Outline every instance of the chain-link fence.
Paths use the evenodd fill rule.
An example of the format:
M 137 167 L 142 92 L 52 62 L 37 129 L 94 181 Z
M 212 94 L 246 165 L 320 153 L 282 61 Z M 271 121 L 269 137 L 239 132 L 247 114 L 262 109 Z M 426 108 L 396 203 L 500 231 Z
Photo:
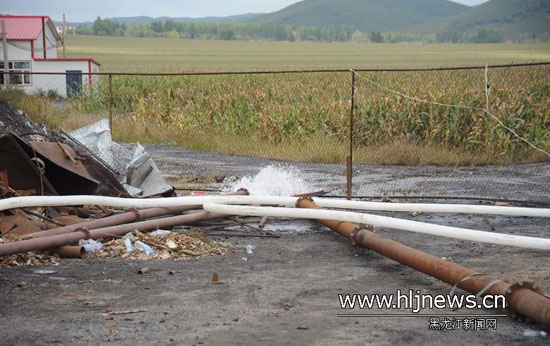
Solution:
M 281 162 L 292 162 L 316 188 L 331 190 L 338 195 L 374 197 L 460 197 L 549 201 L 550 197 L 550 177 L 547 154 L 550 144 L 550 64 L 523 64 L 489 67 L 401 70 L 339 70 L 161 74 L 113 73 L 10 73 L 10 79 L 17 88 L 3 88 L 2 97 L 24 109 L 36 120 L 57 128 L 72 130 L 105 118 L 109 118 L 113 138 L 122 143 L 143 142 L 164 172 L 175 184 L 190 188 L 204 188 L 217 181 L 219 176 L 240 176 L 257 173 L 259 167 Z M 33 96 L 24 96 L 20 89 Z

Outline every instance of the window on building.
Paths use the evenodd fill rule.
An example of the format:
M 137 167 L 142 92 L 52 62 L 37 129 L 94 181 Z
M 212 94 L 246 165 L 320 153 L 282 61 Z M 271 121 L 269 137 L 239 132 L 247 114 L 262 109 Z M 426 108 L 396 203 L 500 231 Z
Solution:
M 19 62 L 15 61 L 13 62 L 9 62 L 9 72 L 15 72 L 15 74 L 10 74 L 10 85 L 31 85 L 30 66 L 30 62 Z M 2 73 L 0 75 L 0 84 L 4 85 L 4 76 L 6 76 Z M 4 63 L 3 60 L 0 64 L 0 72 L 4 71 Z

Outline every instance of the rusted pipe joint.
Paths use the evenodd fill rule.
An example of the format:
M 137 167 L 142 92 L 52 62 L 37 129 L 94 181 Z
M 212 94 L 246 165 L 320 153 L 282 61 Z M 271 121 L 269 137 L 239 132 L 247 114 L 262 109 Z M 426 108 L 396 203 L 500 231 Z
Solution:
M 548 298 L 540 289 L 537 284 L 529 281 L 525 281 L 521 280 L 509 286 L 509 287 L 505 292 L 506 301 L 508 304 L 507 308 L 510 313 L 511 317 L 518 319 L 522 319 L 527 317 L 517 311 L 510 303 L 513 295 L 516 291 L 523 289 L 527 289 L 532 291 L 544 297 Z
M 306 201 L 310 201 L 308 202 L 314 203 L 314 201 L 311 197 L 307 196 L 303 196 L 303 197 L 298 198 L 295 205 L 296 209 L 297 208 L 301 207 L 299 206 L 301 202 L 305 200 Z
M 241 191 L 245 192 L 246 195 L 249 195 L 249 193 L 248 189 L 244 188 L 240 188 L 236 191 L 238 192 Z
M 78 227 L 80 228 L 76 228 L 73 232 L 80 232 L 84 233 L 84 238 L 81 238 L 87 240 L 92 238 L 90 231 L 86 228 L 82 227 Z
M 375 233 L 372 225 L 359 225 L 354 229 L 350 235 L 350 239 L 353 246 L 357 248 L 364 248 L 364 246 L 362 246 L 364 235 L 365 237 L 365 232 Z
M 139 210 L 135 208 L 131 208 L 127 210 L 129 211 L 127 212 L 131 212 L 135 214 L 136 218 L 137 221 L 141 220 L 141 216 Z

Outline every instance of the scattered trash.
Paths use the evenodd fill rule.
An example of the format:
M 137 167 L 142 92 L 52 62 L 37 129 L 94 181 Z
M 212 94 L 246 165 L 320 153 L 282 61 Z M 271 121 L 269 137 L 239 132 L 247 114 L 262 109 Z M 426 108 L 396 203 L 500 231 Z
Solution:
M 145 312 L 149 311 L 146 309 L 137 309 L 135 310 L 116 311 L 108 310 L 106 313 L 109 315 L 122 315 L 138 313 Z
M 125 247 L 128 252 L 128 253 L 132 254 L 134 252 L 133 249 L 131 241 L 129 238 L 124 238 L 124 243 Z
M 172 234 L 173 234 L 173 232 L 166 230 L 160 230 L 161 229 L 151 232 L 151 235 L 154 236 L 166 236 Z
M 138 274 L 145 274 L 149 272 L 149 268 L 147 267 L 143 267 L 138 270 Z
M 170 259 L 187 259 L 193 257 L 198 257 L 208 255 L 222 255 L 230 252 L 235 249 L 230 243 L 226 242 L 221 244 L 203 236 L 202 233 L 191 231 L 190 234 L 170 232 L 172 233 L 164 237 L 156 237 L 149 233 L 138 233 L 134 235 L 130 234 L 127 238 L 136 241 L 140 241 L 149 246 L 154 252 L 151 256 L 141 251 L 134 251 L 130 254 L 125 246 L 126 238 L 117 238 L 104 242 L 104 249 L 100 252 L 91 253 L 87 256 L 104 258 L 108 257 L 112 258 L 115 257 L 144 260 L 159 259 L 163 260 Z
M 295 329 L 300 330 L 307 330 L 310 329 L 306 326 L 299 326 Z
M 142 251 L 148 255 L 150 255 L 154 254 L 154 250 L 146 244 L 140 241 L 136 241 L 134 244 L 134 245 L 138 250 Z
M 53 251 L 60 256 L 62 258 L 83 258 L 84 254 L 85 254 L 85 250 L 83 247 L 79 246 L 71 246 L 67 245 L 58 248 Z
M 110 322 L 105 323 L 105 327 L 114 327 L 118 326 L 118 322 L 114 321 Z
M 248 258 L 246 257 L 242 257 L 243 262 L 244 261 L 248 261 Z
M 14 109 L 5 102 L 0 100 L 0 135 L 10 132 L 13 132 L 17 134 L 20 134 L 32 132 L 40 132 L 48 134 L 53 134 L 53 131 L 50 131 L 46 126 L 33 122 L 27 114 L 23 110 L 19 109 Z
M 50 276 L 50 277 L 47 278 L 51 280 L 61 281 L 65 281 L 68 279 L 63 277 Z
M 53 270 L 47 270 L 43 269 L 45 270 L 34 270 L 33 272 L 34 274 L 45 275 L 49 275 L 57 273 L 57 271 Z
M 102 249 L 103 249 L 104 245 L 100 242 L 96 241 L 92 239 L 80 239 L 78 243 L 79 246 L 83 247 L 86 253 L 90 253 L 98 251 Z
M 415 211 L 410 214 L 410 215 L 414 217 L 418 216 L 424 213 L 420 211 Z
M 256 246 L 252 245 L 246 245 L 246 253 L 249 254 L 253 254 L 253 250 L 257 247 Z
M 528 337 L 539 337 L 537 336 L 546 337 L 547 335 L 547 333 L 543 331 L 539 331 L 531 329 L 525 329 L 523 333 L 523 336 Z
M 102 281 L 107 282 L 114 284 L 122 284 L 123 282 L 123 280 L 113 279 L 106 279 Z
M 210 284 L 223 284 L 223 282 L 219 280 L 218 274 L 216 272 L 212 274 L 212 278 L 211 279 Z
M 170 240 L 169 239 L 166 243 L 166 246 L 171 249 L 172 249 L 172 250 L 177 248 L 178 247 L 177 245 L 174 241 Z
M 60 259 L 59 255 L 55 254 L 49 255 L 50 254 L 30 252 L 29 253 L 17 254 L 12 255 L 8 256 L 4 256 L 0 257 L 0 267 L 5 266 L 27 266 L 50 265 L 56 265 Z

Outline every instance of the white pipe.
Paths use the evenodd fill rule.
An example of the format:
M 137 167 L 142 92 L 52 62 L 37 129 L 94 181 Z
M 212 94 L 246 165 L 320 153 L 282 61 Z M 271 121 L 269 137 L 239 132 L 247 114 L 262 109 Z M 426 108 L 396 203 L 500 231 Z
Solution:
M 0 211 L 8 209 L 24 207 L 49 206 L 96 205 L 123 208 L 138 208 L 167 207 L 177 205 L 194 205 L 206 203 L 279 205 L 294 207 L 298 198 L 294 197 L 262 196 L 192 196 L 182 197 L 141 199 L 109 197 L 89 195 L 76 195 L 74 196 L 34 196 L 9 198 L 0 200 Z M 387 211 L 465 213 L 537 217 L 550 217 L 550 208 L 532 208 L 497 206 L 487 206 L 452 204 L 428 204 L 373 202 L 338 200 L 326 198 L 314 198 L 315 203 L 321 207 L 366 210 Z
M 204 203 L 203 208 L 208 211 L 232 215 L 256 216 L 286 217 L 312 219 L 323 219 L 343 221 L 366 224 L 378 227 L 384 227 L 426 234 L 441 236 L 465 240 L 520 247 L 533 249 L 550 250 L 550 239 L 520 236 L 473 230 L 469 229 L 438 225 L 427 223 L 382 216 L 352 212 L 328 210 L 280 208 L 269 207 L 241 206 L 225 205 L 213 203 Z

